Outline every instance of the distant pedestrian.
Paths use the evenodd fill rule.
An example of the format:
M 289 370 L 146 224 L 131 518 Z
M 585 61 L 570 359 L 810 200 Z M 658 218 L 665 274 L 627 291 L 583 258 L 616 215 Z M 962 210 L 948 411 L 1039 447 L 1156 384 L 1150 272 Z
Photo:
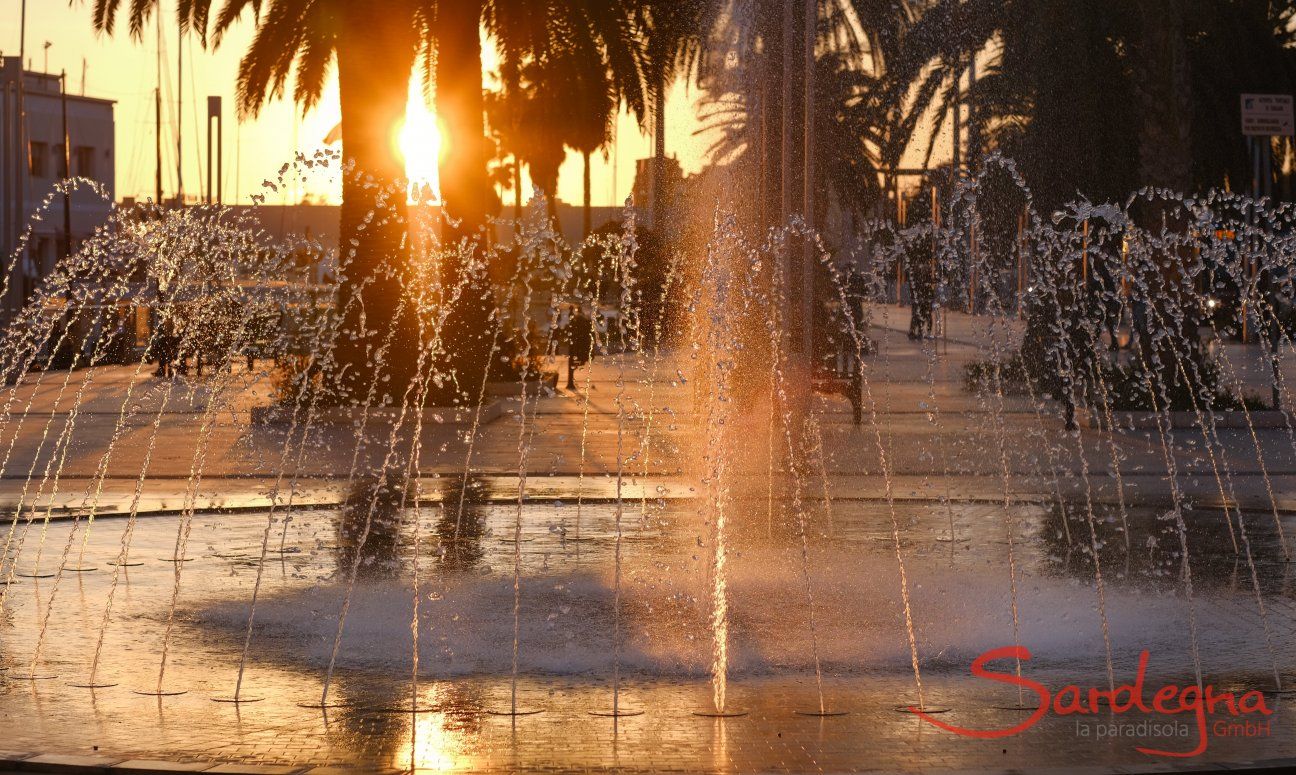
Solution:
M 567 382 L 566 390 L 575 391 L 576 387 L 574 376 L 576 369 L 587 364 L 592 357 L 593 343 L 593 327 L 591 319 L 585 313 L 583 309 L 578 307 L 572 315 L 567 325 L 568 355 Z
M 919 250 L 910 266 L 909 274 L 911 286 L 911 317 L 908 334 L 911 340 L 920 340 L 931 335 L 932 329 L 933 308 L 935 300 L 935 275 L 932 257 Z
M 179 339 L 174 332 L 174 326 L 169 318 L 162 321 L 154 337 L 154 345 L 158 366 L 154 375 L 161 378 L 169 378 L 175 375 L 174 363 L 179 345 Z
M 849 269 L 846 285 L 847 302 L 850 319 L 847 325 L 854 329 L 848 341 L 854 346 L 850 347 L 846 360 L 849 369 L 848 396 L 852 409 L 853 423 L 858 426 L 862 424 L 863 414 L 863 393 L 862 356 L 869 350 L 866 319 L 866 305 L 868 286 L 866 279 L 856 266 Z

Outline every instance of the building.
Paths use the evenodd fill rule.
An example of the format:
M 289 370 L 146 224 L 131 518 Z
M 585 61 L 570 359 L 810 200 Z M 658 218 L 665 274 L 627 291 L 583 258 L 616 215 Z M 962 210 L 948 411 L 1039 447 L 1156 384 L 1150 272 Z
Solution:
M 339 242 L 340 208 L 336 205 L 303 203 L 282 205 L 264 204 L 254 206 L 238 205 L 231 208 L 234 212 L 254 217 L 264 229 L 267 236 L 272 242 L 303 239 L 317 242 L 325 251 L 336 251 Z M 583 211 L 581 207 L 559 201 L 557 205 L 558 218 L 561 234 L 569 244 L 576 245 L 583 239 Z M 496 216 L 494 238 L 498 242 L 508 242 L 513 234 L 514 215 L 513 206 L 504 206 Z M 596 229 L 624 217 L 624 207 L 594 206 L 591 215 L 592 227 Z M 440 223 L 439 206 L 434 204 L 411 205 L 411 211 L 422 210 L 411 214 L 417 223 Z M 132 204 L 133 200 L 127 199 L 124 204 Z M 640 210 L 638 218 L 644 217 Z
M 114 101 L 64 93 L 62 77 L 22 69 L 18 56 L 0 58 L 0 224 L 0 245 L 3 249 L 5 271 L 12 271 L 7 294 L 0 301 L 0 316 L 6 317 L 24 305 L 66 250 L 74 248 L 108 218 L 113 205 L 115 170 Z M 66 233 L 63 196 L 57 196 L 37 221 L 32 218 L 59 180 L 69 176 L 93 179 L 106 189 L 103 195 L 86 190 L 71 195 L 70 242 Z M 16 264 L 9 264 L 22 234 L 31 225 L 33 232 Z M 67 139 L 65 152 L 64 109 L 66 109 Z M 22 77 L 20 112 L 19 73 Z
M 662 171 L 663 179 L 658 183 L 656 171 L 656 157 L 636 159 L 636 173 L 632 190 L 633 202 L 646 216 L 646 225 L 655 226 L 653 220 L 659 211 L 659 205 L 663 208 L 671 207 L 682 191 L 684 180 L 682 166 L 676 157 L 664 157 Z

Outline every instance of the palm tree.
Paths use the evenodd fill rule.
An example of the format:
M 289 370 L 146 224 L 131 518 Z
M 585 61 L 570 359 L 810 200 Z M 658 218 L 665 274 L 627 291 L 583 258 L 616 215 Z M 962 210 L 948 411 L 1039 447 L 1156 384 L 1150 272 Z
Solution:
M 413 320 L 397 314 L 408 260 L 403 240 L 405 217 L 401 160 L 390 140 L 391 129 L 404 119 L 409 75 L 419 56 L 436 89 L 436 110 L 446 129 L 447 150 L 440 164 L 442 206 L 456 219 L 444 235 L 451 244 L 463 237 L 477 238 L 495 204 L 487 168 L 489 155 L 483 117 L 481 27 L 484 23 L 505 60 L 515 64 L 548 50 L 556 27 L 568 29 L 573 46 L 601 50 L 620 92 L 634 108 L 642 109 L 644 89 L 639 43 L 641 36 L 627 0 L 392 0 L 379 4 L 340 0 L 227 0 L 212 22 L 213 0 L 180 0 L 180 22 L 207 43 L 210 26 L 213 47 L 246 10 L 252 13 L 258 28 L 241 64 L 237 93 L 242 115 L 254 115 L 266 100 L 283 96 L 295 68 L 294 98 L 306 110 L 319 101 L 330 67 L 336 62 L 339 80 L 344 154 L 357 172 L 344 180 L 340 244 L 346 247 L 342 308 L 353 311 L 340 328 L 353 333 L 337 342 L 341 392 L 354 395 L 374 369 L 368 365 L 381 333 L 397 325 L 399 351 L 413 344 Z M 476 384 L 485 365 L 484 324 L 489 295 L 480 279 L 473 277 L 471 251 L 450 251 L 441 272 L 449 284 L 468 284 L 448 321 L 445 343 L 462 384 Z M 129 0 L 130 33 L 140 38 L 161 0 Z M 95 0 L 92 11 L 96 28 L 110 34 L 125 0 Z M 398 393 L 404 379 L 388 381 Z
M 640 25 L 649 32 L 647 40 L 647 77 L 653 102 L 654 138 L 653 178 L 654 182 L 653 223 L 659 229 L 663 216 L 664 198 L 659 188 L 666 172 L 666 100 L 669 86 L 682 75 L 697 73 L 711 33 L 716 28 L 729 0 L 639 0 L 636 10 Z
M 1043 208 L 1052 208 L 1080 194 L 1096 199 L 1117 199 L 1142 184 L 1186 190 L 1250 178 L 1245 147 L 1237 138 L 1238 94 L 1248 91 L 1286 92 L 1296 88 L 1296 2 L 1245 0 L 1092 0 L 1083 4 L 1062 0 L 931 0 L 923 8 L 901 64 L 893 70 L 895 95 L 915 93 L 914 108 L 919 115 L 934 105 L 941 116 L 955 100 L 968 101 L 993 142 L 1021 162 Z M 975 51 L 996 51 L 975 91 L 953 89 Z
M 609 66 L 598 51 L 578 51 L 556 45 L 542 60 L 529 62 L 508 77 L 500 78 L 505 87 L 489 96 L 488 115 L 492 128 L 501 141 L 501 150 L 529 167 L 532 181 L 547 197 L 551 218 L 557 218 L 556 199 L 559 169 L 565 158 L 565 145 L 582 154 L 584 163 L 584 232 L 588 236 L 591 219 L 591 155 L 609 142 L 614 113 L 620 105 L 620 96 Z M 521 197 L 520 185 L 515 178 L 516 194 Z
M 856 217 L 871 217 L 884 195 L 882 182 L 886 174 L 893 106 L 884 99 L 887 93 L 885 81 L 861 68 L 845 52 L 829 52 L 819 56 L 816 62 L 816 81 L 814 113 L 817 151 L 814 161 L 814 177 L 817 182 L 815 223 L 822 223 L 821 217 L 831 201 L 845 214 Z M 755 169 L 759 163 L 758 127 L 755 123 L 748 95 L 730 94 L 710 100 L 703 115 L 704 126 L 717 137 L 706 152 L 713 162 L 740 165 Z
M 610 140 L 611 129 L 620 100 L 611 85 L 595 71 L 575 72 L 574 87 L 569 90 L 567 98 L 574 114 L 574 120 L 568 128 L 566 142 L 572 149 L 581 154 L 583 162 L 583 178 L 582 235 L 588 237 L 592 229 L 592 196 L 591 157 L 593 153 L 605 147 Z
M 573 119 L 570 109 L 564 102 L 565 92 L 556 75 L 543 66 L 536 64 L 523 69 L 526 73 L 517 94 L 519 115 L 518 128 L 521 134 L 511 141 L 522 162 L 527 166 L 533 184 L 545 195 L 550 221 L 557 222 L 557 189 L 560 168 L 566 156 L 565 138 Z
M 505 89 L 518 90 L 523 70 L 530 63 L 543 62 L 562 48 L 580 55 L 582 61 L 601 67 L 630 106 L 641 111 L 644 91 L 641 46 L 642 33 L 631 10 L 634 0 L 420 0 L 424 22 L 421 30 L 430 63 L 435 52 L 436 112 L 444 124 L 449 151 L 442 156 L 440 175 L 444 205 L 460 222 L 451 237 L 475 236 L 495 202 L 489 171 L 490 150 L 486 137 L 480 29 L 484 28 L 499 53 Z M 483 280 L 477 280 L 447 322 L 447 341 L 460 362 L 458 369 L 460 384 L 478 384 L 490 349 L 486 311 L 490 293 Z M 551 136 L 538 136 L 534 157 L 540 166 L 553 168 L 539 176 L 556 178 L 562 155 L 561 139 L 555 152 Z M 450 256 L 447 270 L 459 274 L 463 252 Z M 548 105 L 561 105 L 560 95 L 546 100 Z M 532 105 L 532 119 L 538 121 L 539 106 Z M 521 100 L 509 98 L 509 106 Z
M 1100 201 L 1119 201 L 1140 185 L 1185 192 L 1250 178 L 1237 127 L 1238 95 L 1245 91 L 1290 92 L 1296 84 L 1296 62 L 1292 26 L 1296 3 L 1249 0 L 1120 0 L 935 0 L 924 10 L 893 88 L 894 94 L 915 94 L 919 112 L 939 103 L 942 114 L 952 99 L 972 101 L 981 120 L 992 125 L 991 139 L 1009 155 L 1018 158 L 1035 195 L 1034 206 L 1048 213 L 1081 196 Z M 1178 351 L 1191 337 L 1192 316 L 1172 312 L 1189 308 L 1181 297 L 1194 262 L 1184 249 L 1163 246 L 1140 271 L 1150 289 L 1141 326 L 1157 326 L 1159 337 L 1144 329 L 1137 338 L 1143 347 L 1178 348 L 1142 355 L 1144 364 L 1161 364 L 1155 379 L 1174 393 L 1188 376 L 1180 362 L 1185 358 L 1192 373 L 1203 374 L 1201 350 Z M 1182 210 L 1169 200 L 1139 198 L 1134 215 L 1151 233 L 1184 229 Z M 969 58 L 995 41 L 991 72 L 972 94 L 955 88 Z M 1055 336 L 1044 319 L 1028 326 L 1027 342 Z
M 712 160 L 748 154 L 752 168 L 762 170 L 764 221 L 775 221 L 783 175 L 791 173 L 797 159 L 782 159 L 783 14 L 788 0 L 642 0 L 644 24 L 650 31 L 648 49 L 658 134 L 657 165 L 663 162 L 664 96 L 667 84 L 684 76 L 697 84 L 711 96 L 705 119 L 713 128 L 723 129 L 721 140 L 710 150 Z M 818 0 L 816 84 L 816 129 L 827 158 L 843 158 L 839 151 L 855 154 L 846 166 L 819 165 L 835 180 L 831 185 L 840 195 L 877 188 L 876 181 L 866 179 L 888 162 L 894 166 L 888 138 L 905 102 L 885 93 L 883 75 L 903 49 L 903 36 L 916 15 L 913 0 Z M 750 74 L 736 90 L 729 81 L 734 71 Z M 794 50 L 802 45 L 799 37 L 790 42 Z M 796 75 L 801 72 L 799 54 Z
M 337 65 L 345 157 L 355 168 L 344 176 L 340 222 L 341 268 L 346 278 L 338 305 L 345 311 L 336 343 L 336 399 L 347 400 L 363 393 L 375 370 L 370 361 L 381 337 L 395 326 L 395 352 L 410 352 L 419 345 L 412 316 L 397 314 L 405 284 L 408 258 L 404 240 L 406 213 L 403 162 L 390 141 L 392 128 L 404 120 L 408 81 L 415 59 L 420 10 L 413 0 L 388 0 L 378 14 L 371 5 L 337 0 L 279 0 L 264 5 L 260 0 L 227 0 L 211 27 L 211 46 L 219 46 L 222 36 L 249 9 L 256 20 L 256 32 L 240 63 L 237 91 L 240 116 L 253 118 L 267 100 L 283 97 L 288 79 L 296 69 L 293 99 L 306 111 L 320 100 L 330 66 Z M 212 0 L 181 0 L 179 11 L 182 28 L 196 32 L 207 45 Z M 152 14 L 159 11 L 160 0 L 130 0 L 130 34 L 140 39 Z M 122 0 L 96 0 L 92 16 L 97 29 L 111 35 Z M 390 399 L 398 398 L 414 364 L 412 357 L 391 364 Z

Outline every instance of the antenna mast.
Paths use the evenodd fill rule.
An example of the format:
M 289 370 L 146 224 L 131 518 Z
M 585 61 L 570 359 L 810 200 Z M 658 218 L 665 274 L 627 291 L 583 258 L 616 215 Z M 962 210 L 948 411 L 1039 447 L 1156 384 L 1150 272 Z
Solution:
M 161 91 L 162 57 L 161 11 L 159 8 L 155 21 L 156 39 L 156 74 L 155 107 L 155 202 L 159 208 L 162 204 L 163 191 L 162 174 L 162 102 Z

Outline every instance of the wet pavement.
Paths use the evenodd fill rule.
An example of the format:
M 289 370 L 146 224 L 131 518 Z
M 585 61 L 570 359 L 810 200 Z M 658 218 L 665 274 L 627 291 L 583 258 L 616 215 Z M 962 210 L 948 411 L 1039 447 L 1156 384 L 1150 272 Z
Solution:
M 16 575 L 6 593 L 0 639 L 0 734 L 4 749 L 135 758 L 404 769 L 719 771 L 1030 769 L 1088 763 L 1111 767 L 1177 763 L 1135 749 L 1192 750 L 1199 742 L 1191 714 L 1048 714 L 1019 735 L 981 740 L 952 734 L 895 707 L 917 702 L 889 506 L 884 502 L 846 500 L 808 506 L 808 566 L 802 565 L 796 516 L 753 506 L 735 511 L 728 535 L 729 657 L 726 707 L 747 715 L 719 720 L 692 715 L 712 708 L 711 528 L 686 499 L 622 502 L 621 615 L 616 617 L 616 503 L 539 503 L 520 511 L 521 542 L 513 542 L 517 505 L 478 503 L 473 489 L 462 515 L 435 505 L 379 517 L 357 556 L 356 512 L 296 509 L 287 523 L 263 513 L 151 517 L 135 522 L 129 539 L 132 567 L 115 568 L 129 520 L 97 520 L 84 550 L 69 521 L 26 535 L 16 568 L 21 575 L 40 548 L 47 579 Z M 1028 719 L 1014 687 L 969 676 L 969 662 L 987 649 L 1014 645 L 1013 602 L 1017 610 L 1017 641 L 1032 652 L 1021 673 L 1055 692 L 1067 685 L 1107 688 L 1107 640 L 1116 684 L 1133 683 L 1141 650 L 1148 650 L 1147 698 L 1165 684 L 1194 684 L 1194 645 L 1204 682 L 1222 691 L 1260 690 L 1272 714 L 1261 732 L 1229 728 L 1224 710 L 1208 719 L 1207 749 L 1195 762 L 1248 762 L 1296 756 L 1288 697 L 1274 692 L 1274 675 L 1296 684 L 1296 569 L 1284 559 L 1272 515 L 1199 509 L 1186 514 L 1193 598 L 1184 595 L 1178 526 L 1157 509 L 1113 510 L 1068 500 L 1064 505 L 908 503 L 897 506 L 925 705 L 951 708 L 933 719 L 968 729 L 1004 729 Z M 511 707 L 514 560 L 520 571 L 517 706 L 543 713 L 516 717 L 492 715 Z M 319 702 L 352 567 L 356 578 L 326 710 L 299 706 Z M 814 657 L 822 668 L 825 704 L 849 715 L 818 718 L 796 714 L 818 707 Z M 619 707 L 643 713 L 615 720 L 589 714 L 611 709 L 613 670 L 619 672 Z M 1099 606 L 1088 530 L 1097 540 L 1105 595 Z M 101 634 L 100 689 L 83 689 Z M 1245 528 L 1252 557 L 1233 553 L 1228 535 Z M 245 641 L 248 646 L 239 704 L 212 702 L 234 695 Z M 261 583 L 249 642 L 250 599 L 259 574 Z M 1000 660 L 992 669 L 1012 673 L 1013 660 Z
M 270 398 L 266 382 L 238 376 L 225 393 L 196 382 L 167 383 L 117 367 L 99 370 L 77 407 L 55 373 L 27 378 L 0 432 L 0 505 L 6 513 L 0 618 L 0 750 L 140 759 L 393 769 L 728 771 L 1037 769 L 1091 764 L 1107 770 L 1296 759 L 1286 686 L 1296 686 L 1296 568 L 1285 555 L 1296 534 L 1296 441 L 1289 427 L 1180 428 L 1167 437 L 1134 427 L 1064 433 L 1054 403 L 965 392 L 961 369 L 985 350 L 984 326 L 951 315 L 949 341 L 916 344 L 895 330 L 894 308 L 875 313 L 879 351 L 868 363 L 876 417 L 856 427 L 842 395 L 815 398 L 824 465 L 801 482 L 801 515 L 793 512 L 791 471 L 770 472 L 770 407 L 756 404 L 734 414 L 725 536 L 726 708 L 746 714 L 717 720 L 694 714 L 716 708 L 715 525 L 691 401 L 699 387 L 673 378 L 671 356 L 653 372 L 642 359 L 598 358 L 579 390 L 538 398 L 520 428 L 517 399 L 503 399 L 475 436 L 462 413 L 430 409 L 422 426 L 416 510 L 342 507 L 364 477 L 347 474 L 354 454 L 364 472 L 385 454 L 389 426 L 379 422 L 358 433 L 352 417 L 302 424 L 307 444 L 291 441 L 292 422 L 256 415 Z M 1145 650 L 1147 704 L 1167 684 L 1260 693 L 1272 715 L 1229 715 L 1226 703 L 1207 721 L 1206 750 L 1187 760 L 1140 753 L 1139 747 L 1191 752 L 1202 739 L 1191 713 L 1047 713 L 1031 722 L 1035 691 L 969 674 L 977 655 L 1015 644 L 1030 650 L 1020 673 L 1051 693 L 1134 683 Z M 950 711 L 929 718 L 969 731 L 1026 727 L 1008 736 L 963 736 L 895 708 L 919 702 Z M 798 715 L 820 707 L 816 664 L 829 717 Z M 643 713 L 610 720 L 615 686 L 618 707 Z M 989 669 L 1014 674 L 1017 661 L 999 658 Z M 543 713 L 509 717 L 514 685 L 519 708 Z

